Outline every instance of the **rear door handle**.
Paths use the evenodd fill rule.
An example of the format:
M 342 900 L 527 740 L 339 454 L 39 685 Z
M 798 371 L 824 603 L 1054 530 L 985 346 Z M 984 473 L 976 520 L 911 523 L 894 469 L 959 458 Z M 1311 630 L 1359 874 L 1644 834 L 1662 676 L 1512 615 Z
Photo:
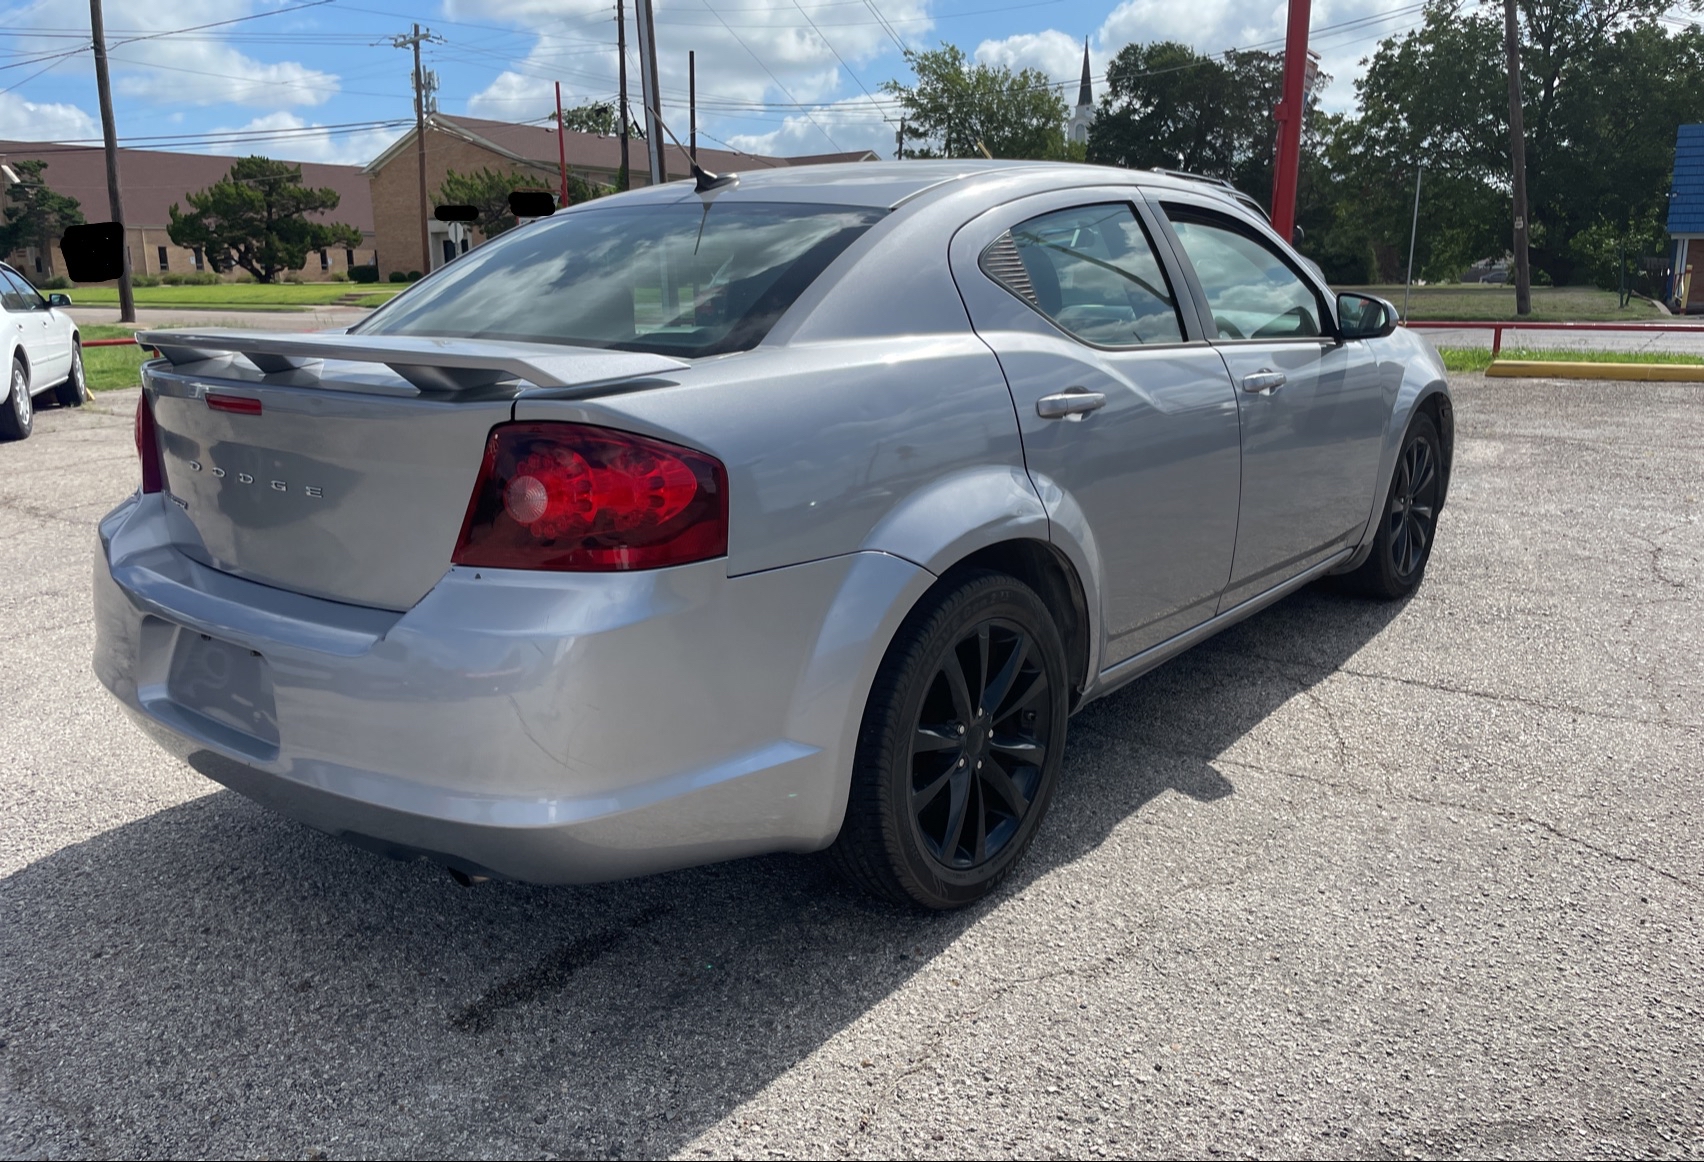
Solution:
M 1046 419 L 1075 419 L 1103 407 L 1107 400 L 1103 393 L 1089 391 L 1079 387 L 1074 387 L 1062 392 L 1042 397 L 1036 401 L 1036 411 L 1039 417 Z
M 1285 373 L 1268 369 L 1263 370 L 1245 376 L 1242 381 L 1243 391 L 1251 393 L 1271 394 L 1275 392 L 1288 381 Z

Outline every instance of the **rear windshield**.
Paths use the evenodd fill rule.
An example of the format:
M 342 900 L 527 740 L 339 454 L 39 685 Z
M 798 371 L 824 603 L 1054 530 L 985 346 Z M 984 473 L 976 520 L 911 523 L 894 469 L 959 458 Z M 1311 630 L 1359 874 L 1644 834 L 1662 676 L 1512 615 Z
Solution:
M 447 268 L 413 288 L 353 330 L 359 333 L 518 340 L 623 349 L 693 357 L 754 347 L 822 270 L 885 213 L 871 208 L 746 202 L 703 205 L 698 203 L 595 208 L 529 223 L 456 258 Z

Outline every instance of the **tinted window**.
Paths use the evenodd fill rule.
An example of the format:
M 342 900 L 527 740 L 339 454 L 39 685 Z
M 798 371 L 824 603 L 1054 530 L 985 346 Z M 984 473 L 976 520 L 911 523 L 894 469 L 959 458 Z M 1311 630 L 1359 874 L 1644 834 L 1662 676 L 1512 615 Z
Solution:
M 699 356 L 749 348 L 757 343 L 825 267 L 883 214 L 881 210 L 813 205 L 746 203 L 594 208 L 529 223 L 467 253 L 354 328 L 360 333 L 424 335 L 547 342 Z
M 1010 230 L 1010 244 L 1003 239 L 984 256 L 984 268 L 1071 334 L 1100 347 L 1182 342 L 1183 334 L 1175 301 L 1143 228 L 1128 204 L 1119 203 L 1069 209 L 1033 218 Z M 1014 245 L 1028 285 L 1017 285 L 1001 275 L 995 249 Z
M 1200 280 L 1221 338 L 1234 339 L 1321 336 L 1321 306 L 1313 289 L 1263 242 L 1218 219 L 1177 206 L 1166 208 L 1181 243 Z

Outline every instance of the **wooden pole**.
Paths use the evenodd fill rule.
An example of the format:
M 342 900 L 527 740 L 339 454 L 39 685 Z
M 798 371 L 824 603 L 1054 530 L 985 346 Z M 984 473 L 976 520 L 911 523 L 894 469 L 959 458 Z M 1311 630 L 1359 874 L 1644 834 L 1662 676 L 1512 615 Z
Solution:
M 623 191 L 631 188 L 629 132 L 630 119 L 628 97 L 625 25 L 623 0 L 616 0 L 616 13 L 618 48 L 619 103 L 620 177 Z
M 415 101 L 417 125 L 417 155 L 420 235 L 422 260 L 421 271 L 423 275 L 432 270 L 428 219 L 430 215 L 426 169 L 425 108 L 420 45 L 422 40 L 421 27 L 416 22 L 411 39 L 413 49 Z
M 1514 266 L 1517 316 L 1525 316 L 1531 313 L 1530 273 L 1528 247 L 1527 201 L 1524 144 L 1524 122 L 1521 95 L 1519 40 L 1516 0 L 1505 0 L 1505 25 L 1510 114 L 1510 140 L 1512 172 Z
M 111 219 L 122 226 L 124 220 L 119 179 L 116 132 L 104 35 L 104 23 L 101 0 L 91 0 L 91 29 L 97 80 L 99 107 L 102 121 Z M 120 322 L 135 323 L 136 315 L 129 253 L 128 234 L 123 233 L 123 262 L 119 282 Z
M 569 203 L 569 199 L 565 155 L 565 129 L 562 112 L 560 82 L 555 82 L 555 89 L 557 130 L 559 147 L 559 167 L 561 187 L 560 196 L 560 205 L 565 208 Z
M 689 50 L 689 133 L 690 155 L 695 165 L 697 161 L 696 99 L 696 84 L 695 51 Z

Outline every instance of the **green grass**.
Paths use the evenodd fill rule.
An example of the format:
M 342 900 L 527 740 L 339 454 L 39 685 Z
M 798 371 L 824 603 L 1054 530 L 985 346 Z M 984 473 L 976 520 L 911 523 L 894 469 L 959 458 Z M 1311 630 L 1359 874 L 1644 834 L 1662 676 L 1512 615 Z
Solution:
M 381 305 L 405 288 L 407 284 L 359 284 L 333 283 L 277 284 L 239 283 L 208 285 L 137 287 L 134 292 L 136 305 L 140 307 L 174 307 L 219 310 L 281 310 L 302 309 L 332 304 L 346 296 L 361 296 L 358 300 L 352 299 L 350 305 L 373 307 Z M 69 292 L 75 306 L 118 306 L 117 286 L 77 287 Z
M 85 373 L 91 391 L 101 391 L 135 387 L 140 385 L 139 367 L 147 356 L 135 345 L 105 347 L 86 347 L 83 353 Z M 131 337 L 135 328 L 123 326 L 89 325 L 79 327 L 79 335 L 85 340 Z
M 1409 314 L 1419 321 L 1527 321 L 1543 322 L 1598 321 L 1644 322 L 1668 317 L 1651 304 L 1635 298 L 1624 308 L 1618 307 L 1618 294 L 1589 287 L 1532 287 L 1532 314 L 1522 317 L 1516 316 L 1514 288 L 1473 284 L 1446 284 L 1411 288 Z M 1404 296 L 1402 284 L 1365 287 L 1344 287 L 1340 290 L 1363 291 L 1388 299 L 1402 309 Z
M 1663 352 L 1640 352 L 1564 349 L 1540 349 L 1504 347 L 1497 358 L 1503 360 L 1619 363 L 1624 364 L 1659 364 L 1704 365 L 1704 356 Z M 1448 371 L 1482 372 L 1493 362 L 1489 347 L 1441 347 L 1437 349 Z

